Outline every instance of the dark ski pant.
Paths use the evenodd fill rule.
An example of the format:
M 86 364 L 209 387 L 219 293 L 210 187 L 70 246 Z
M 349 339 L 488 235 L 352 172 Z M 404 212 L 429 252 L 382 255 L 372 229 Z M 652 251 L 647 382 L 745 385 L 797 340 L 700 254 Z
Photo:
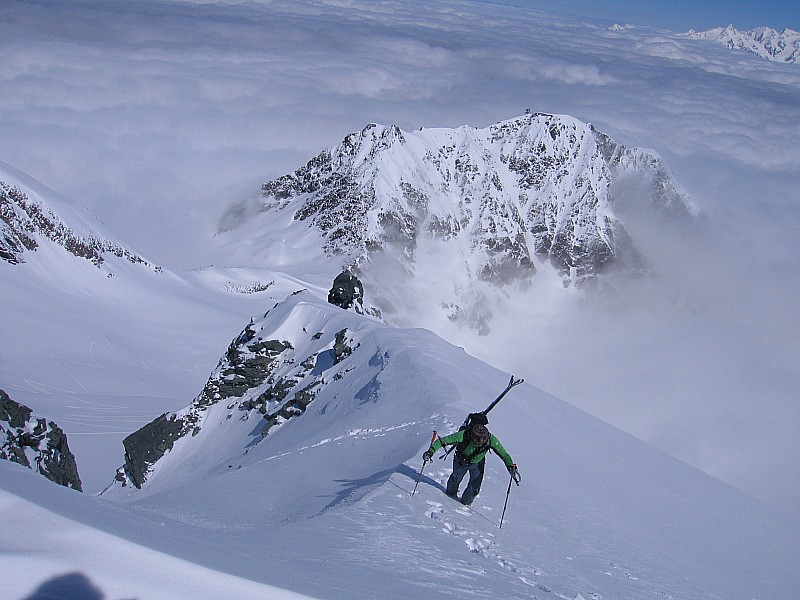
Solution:
M 470 475 L 468 484 L 462 495 L 461 502 L 466 505 L 470 505 L 478 494 L 479 494 L 484 474 L 485 464 L 485 460 L 475 463 L 468 463 L 463 461 L 459 455 L 455 455 L 453 462 L 453 471 L 447 482 L 446 489 L 446 493 L 451 496 L 456 496 L 461 482 L 465 475 L 469 472 Z

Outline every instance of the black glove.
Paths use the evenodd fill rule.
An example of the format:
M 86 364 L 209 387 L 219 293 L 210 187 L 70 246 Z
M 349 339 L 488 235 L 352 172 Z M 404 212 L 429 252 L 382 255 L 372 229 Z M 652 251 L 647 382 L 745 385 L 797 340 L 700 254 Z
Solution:
M 517 468 L 516 464 L 509 465 L 507 468 L 512 478 L 518 486 L 521 480 L 521 477 Z
M 431 461 L 433 457 L 433 453 L 431 450 L 427 450 L 423 455 L 423 461 L 426 462 Z

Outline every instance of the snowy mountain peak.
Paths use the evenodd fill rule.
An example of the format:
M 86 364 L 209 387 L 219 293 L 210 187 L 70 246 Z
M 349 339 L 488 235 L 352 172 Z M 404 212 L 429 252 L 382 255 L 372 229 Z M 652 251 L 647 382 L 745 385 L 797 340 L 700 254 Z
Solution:
M 341 144 L 320 153 L 296 171 L 265 183 L 256 206 L 233 206 L 222 219 L 221 230 L 228 243 L 256 249 L 261 256 L 275 257 L 274 239 L 297 240 L 307 237 L 309 225 L 317 232 L 324 255 L 340 257 L 341 266 L 360 265 L 381 254 L 413 273 L 419 244 L 432 240 L 454 246 L 465 258 L 470 278 L 501 284 L 530 278 L 545 263 L 575 280 L 596 275 L 612 266 L 635 263 L 636 251 L 614 209 L 614 184 L 629 175 L 647 182 L 642 200 L 685 212 L 689 210 L 685 195 L 678 189 L 658 156 L 651 152 L 623 147 L 589 125 L 569 116 L 531 113 L 481 129 L 471 127 L 423 129 L 411 132 L 375 124 L 346 136 Z M 270 227 L 281 227 L 281 236 L 270 235 Z
M 700 32 L 691 29 L 686 35 L 690 38 L 708 40 L 723 44 L 732 49 L 744 50 L 775 62 L 790 63 L 794 64 L 800 62 L 800 33 L 787 28 L 780 32 L 768 27 L 760 27 L 745 31 L 737 30 L 732 24 L 725 27 L 720 27 Z

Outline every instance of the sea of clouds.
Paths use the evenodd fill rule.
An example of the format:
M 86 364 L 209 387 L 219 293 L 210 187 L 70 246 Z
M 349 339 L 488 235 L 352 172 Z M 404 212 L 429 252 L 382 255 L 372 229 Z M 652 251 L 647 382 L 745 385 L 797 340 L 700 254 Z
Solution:
M 646 281 L 611 280 L 590 296 L 556 290 L 547 276 L 534 285 L 535 301 L 494 311 L 490 337 L 438 322 L 433 314 L 420 314 L 420 323 L 447 334 L 450 340 L 710 473 L 794 513 L 800 502 L 799 325 L 796 306 L 800 280 L 795 242 L 800 226 L 800 68 L 763 60 L 716 45 L 642 27 L 608 28 L 606 23 L 478 2 L 333 0 L 212 2 L 5 0 L 0 7 L 0 159 L 84 205 L 141 252 L 167 267 L 188 268 L 229 260 L 212 239 L 225 208 L 256 194 L 260 183 L 291 171 L 368 123 L 397 124 L 402 128 L 484 126 L 531 110 L 571 115 L 593 124 L 621 144 L 656 149 L 704 217 L 704 224 L 689 231 L 654 222 L 634 201 L 620 201 L 618 211 L 658 276 Z

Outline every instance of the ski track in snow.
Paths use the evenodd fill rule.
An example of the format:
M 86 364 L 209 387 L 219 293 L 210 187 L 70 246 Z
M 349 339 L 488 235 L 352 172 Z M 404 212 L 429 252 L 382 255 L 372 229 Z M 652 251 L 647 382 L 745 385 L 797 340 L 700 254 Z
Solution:
M 348 438 L 354 438 L 363 440 L 373 437 L 382 437 L 393 431 L 415 426 L 418 422 L 408 422 L 397 425 L 385 427 L 369 428 L 358 428 L 352 429 L 341 435 L 330 438 L 324 438 L 312 444 L 303 446 L 289 451 L 280 453 L 260 460 L 255 463 L 256 464 L 282 458 L 303 451 L 320 447 L 327 444 L 340 442 Z

